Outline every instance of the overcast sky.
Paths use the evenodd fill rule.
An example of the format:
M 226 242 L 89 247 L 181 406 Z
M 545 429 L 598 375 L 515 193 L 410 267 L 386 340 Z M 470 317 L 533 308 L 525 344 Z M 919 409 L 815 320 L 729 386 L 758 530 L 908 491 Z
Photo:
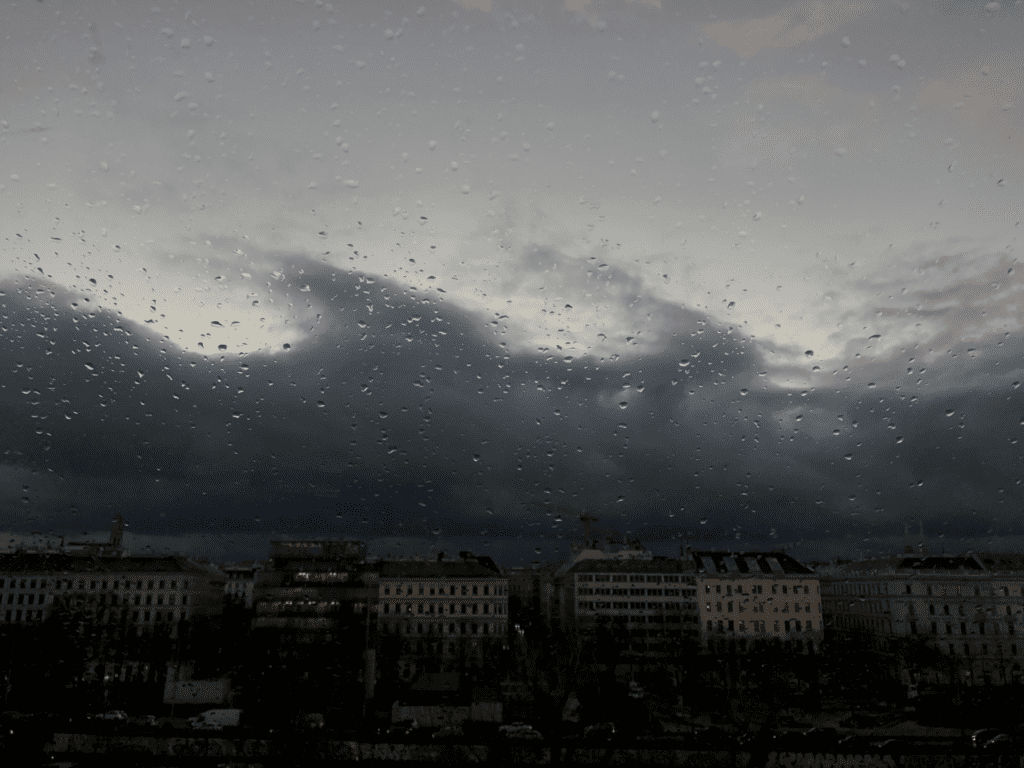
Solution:
M 204 548 L 216 556 L 264 556 L 268 537 L 348 535 L 383 551 L 474 548 L 510 562 L 565 554 L 584 510 L 663 553 L 684 542 L 758 549 L 792 544 L 805 557 L 902 547 L 904 526 L 939 547 L 1019 549 L 1024 495 L 1021 295 L 1024 269 L 1016 268 L 1024 192 L 1024 9 L 1019 2 L 851 2 L 667 3 L 617 0 L 408 2 L 1 2 L 0 7 L 0 451 L 0 519 L 10 531 L 73 534 L 106 528 L 116 511 L 155 549 Z

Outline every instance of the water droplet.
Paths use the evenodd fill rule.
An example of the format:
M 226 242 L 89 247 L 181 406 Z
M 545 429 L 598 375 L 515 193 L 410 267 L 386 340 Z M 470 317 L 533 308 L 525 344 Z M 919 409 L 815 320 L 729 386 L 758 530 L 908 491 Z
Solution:
M 840 434 L 840 430 L 838 429 L 834 429 L 832 433 L 834 436 L 838 436 Z
M 902 443 L 904 441 L 904 437 L 900 436 L 898 438 L 897 436 L 896 443 L 898 444 Z
M 853 456 L 852 452 L 847 454 L 845 454 L 843 458 L 847 460 L 848 461 L 852 460 Z
M 618 404 L 620 408 L 621 409 L 625 409 L 628 405 L 627 401 L 623 401 Z
M 801 414 L 800 414 L 795 417 L 795 421 L 799 422 L 800 421 L 803 419 L 803 415 Z
M 388 417 L 388 413 L 387 412 L 382 410 L 383 411 L 379 411 L 378 416 L 383 419 Z
M 479 462 L 480 458 L 481 458 L 479 454 L 474 454 L 473 457 L 473 461 L 475 462 Z
M 951 417 L 955 414 L 955 410 L 953 409 L 948 409 L 945 413 L 946 417 Z
M 740 390 L 740 394 L 741 396 L 745 396 L 748 394 L 748 390 L 745 388 L 744 388 Z
M 700 522 L 701 525 L 705 525 L 708 521 L 709 520 L 705 517 L 703 518 L 701 518 L 699 522 Z
M 284 345 L 283 343 L 283 349 L 288 350 L 290 350 L 291 346 L 289 343 L 285 343 Z
M 813 350 L 806 350 L 804 354 L 808 357 L 812 357 L 814 354 Z
M 735 301 L 731 301 L 727 304 L 727 308 L 730 309 L 734 308 L 735 306 Z

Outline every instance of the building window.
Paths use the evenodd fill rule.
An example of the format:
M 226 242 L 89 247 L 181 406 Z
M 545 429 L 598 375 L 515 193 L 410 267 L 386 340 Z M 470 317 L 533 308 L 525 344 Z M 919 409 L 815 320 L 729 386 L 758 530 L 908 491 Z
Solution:
M 908 594 L 912 594 L 912 585 L 908 583 L 906 584 L 905 585 L 905 593 Z
M 478 585 L 473 585 L 472 588 L 472 594 L 475 596 L 479 595 L 478 594 Z

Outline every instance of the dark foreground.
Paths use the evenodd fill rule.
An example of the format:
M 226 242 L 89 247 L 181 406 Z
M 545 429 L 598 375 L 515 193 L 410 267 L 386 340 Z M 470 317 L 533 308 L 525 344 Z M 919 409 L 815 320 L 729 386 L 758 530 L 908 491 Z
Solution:
M 141 736 L 57 733 L 43 743 L 5 743 L 0 763 L 15 766 L 106 766 L 160 768 L 203 766 L 222 768 L 280 768 L 298 766 L 336 766 L 343 764 L 383 765 L 398 762 L 408 765 L 597 765 L 684 766 L 714 768 L 977 768 L 982 766 L 1024 768 L 1024 758 L 1015 754 L 978 754 L 950 741 L 902 741 L 850 751 L 831 750 L 811 751 L 805 743 L 689 745 L 678 739 L 592 744 L 558 740 L 529 742 L 510 739 L 483 744 L 380 743 L 361 741 L 345 741 L 313 736 L 268 739 L 177 736 Z

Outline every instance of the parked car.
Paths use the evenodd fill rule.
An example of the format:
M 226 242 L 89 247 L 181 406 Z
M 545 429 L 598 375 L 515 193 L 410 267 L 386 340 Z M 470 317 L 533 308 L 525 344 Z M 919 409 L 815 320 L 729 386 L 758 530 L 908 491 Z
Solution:
M 188 720 L 190 727 L 195 730 L 222 730 L 226 727 L 231 728 L 239 726 L 242 710 L 238 709 L 209 709 Z
M 836 729 L 828 727 L 821 728 L 817 727 L 813 727 L 801 735 L 806 745 L 824 749 L 831 748 L 837 745 L 839 741 L 839 736 Z
M 408 721 L 403 723 L 396 723 L 389 726 L 377 729 L 377 736 L 396 737 L 405 737 L 410 735 L 419 730 L 417 725 Z
M 155 726 L 163 730 L 178 730 L 190 728 L 189 718 L 162 717 L 156 718 Z
M 522 722 L 513 722 L 515 723 L 502 725 L 499 728 L 499 733 L 508 734 L 532 730 L 532 726 Z
M 714 726 L 708 726 L 704 727 L 698 727 L 693 730 L 694 737 L 697 742 L 703 745 L 715 745 L 728 743 L 731 739 L 730 735 L 722 729 Z
M 305 731 L 316 730 L 322 730 L 325 726 L 325 722 L 323 714 L 319 713 L 305 713 L 295 717 L 292 722 L 292 726 L 297 730 Z
M 611 741 L 614 737 L 616 733 L 615 723 L 611 722 L 607 722 L 589 725 L 585 727 L 582 733 L 582 739 L 590 741 Z
M 864 737 L 854 734 L 848 734 L 839 739 L 837 743 L 837 748 L 848 754 L 855 754 L 866 745 L 866 741 Z
M 526 730 L 521 730 L 509 732 L 506 733 L 507 738 L 511 739 L 526 740 L 540 740 L 544 738 L 541 733 L 532 729 Z
M 94 715 L 93 719 L 102 721 L 127 722 L 128 718 L 127 714 L 123 711 L 119 710 L 112 710 L 107 712 Z
M 449 725 L 440 728 L 431 735 L 431 740 L 437 742 L 457 741 L 465 738 L 465 730 L 459 725 Z

